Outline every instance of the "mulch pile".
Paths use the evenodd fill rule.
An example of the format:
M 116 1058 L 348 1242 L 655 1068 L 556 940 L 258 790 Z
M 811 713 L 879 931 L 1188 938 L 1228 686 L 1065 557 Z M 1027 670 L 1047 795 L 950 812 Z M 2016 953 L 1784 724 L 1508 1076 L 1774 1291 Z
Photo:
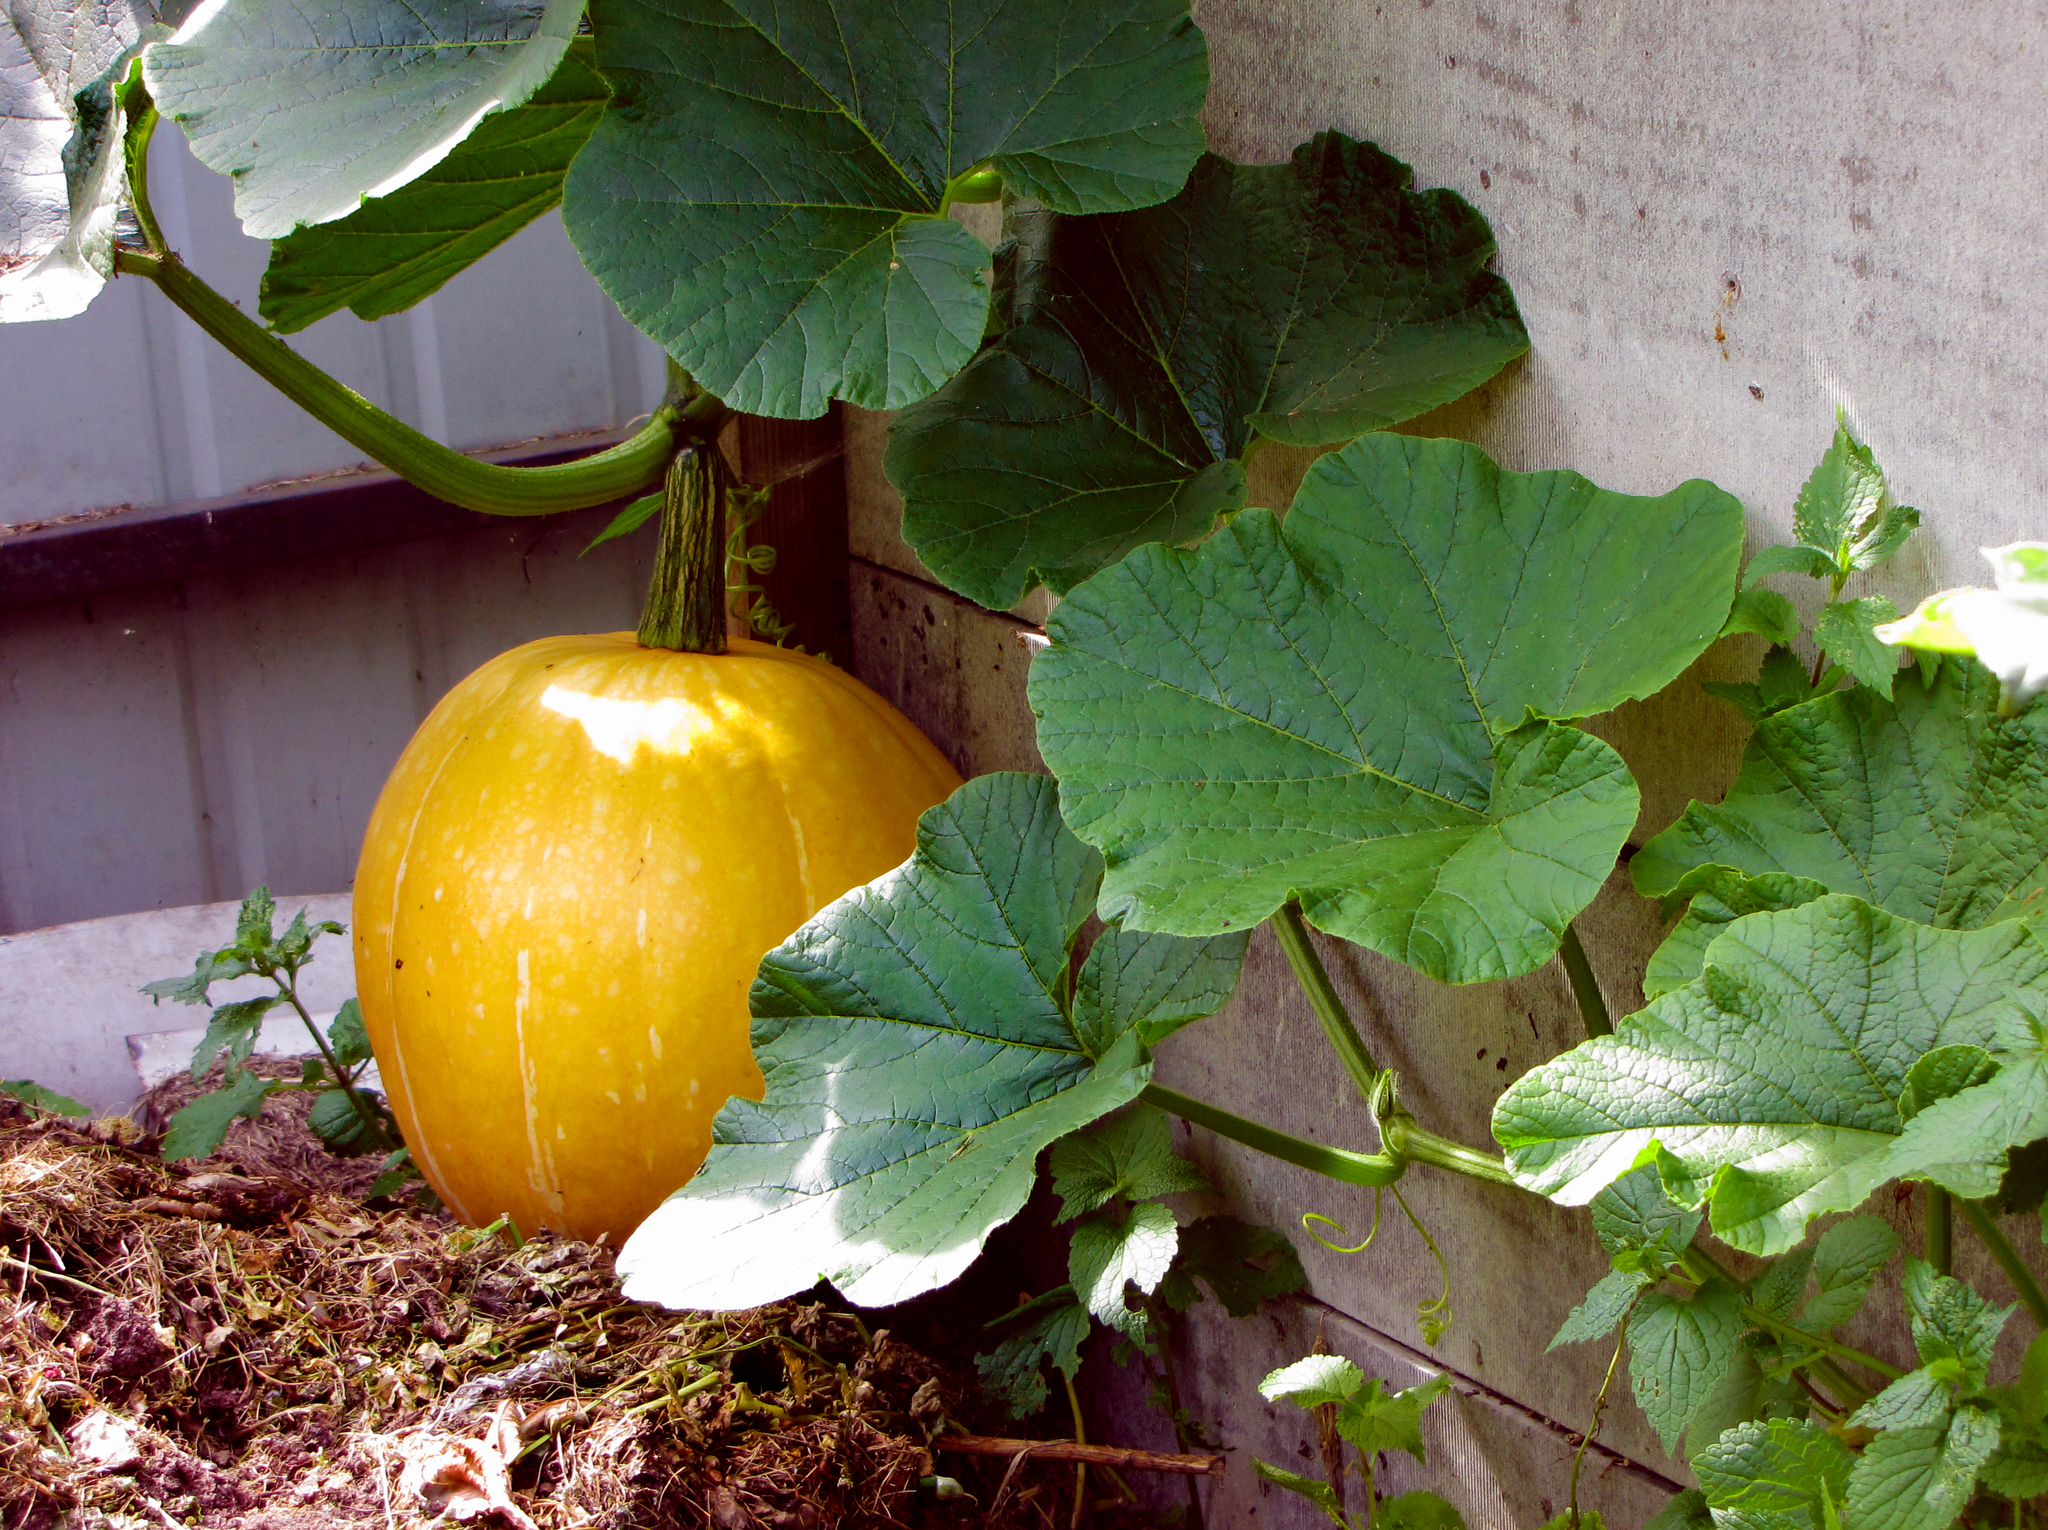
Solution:
M 852 1312 L 802 1300 L 731 1314 L 679 1313 L 623 1300 L 608 1249 L 542 1236 L 515 1247 L 413 1205 L 360 1198 L 377 1165 L 329 1158 L 303 1128 L 305 1096 L 274 1097 L 262 1121 L 238 1124 L 215 1159 L 166 1166 L 150 1133 L 190 1084 L 140 1113 L 145 1123 L 56 1121 L 0 1097 L 0 1525 L 9 1530 L 317 1530 L 330 1526 L 410 1527 L 449 1521 L 525 1530 L 890 1526 L 1067 1526 L 1074 1470 L 1033 1462 L 1004 1482 L 1005 1462 L 929 1452 L 935 1433 L 995 1424 L 966 1376 Z M 1147 1522 L 1100 1503 L 1088 1519 L 1099 1530 Z

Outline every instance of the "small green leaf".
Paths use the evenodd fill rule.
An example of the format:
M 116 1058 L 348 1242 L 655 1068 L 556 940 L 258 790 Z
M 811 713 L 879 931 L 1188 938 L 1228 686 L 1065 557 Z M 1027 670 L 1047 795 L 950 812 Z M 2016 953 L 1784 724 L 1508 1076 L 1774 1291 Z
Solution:
M 1933 1104 L 1991 1080 L 1999 1071 L 1999 1064 L 1986 1048 L 1970 1045 L 1953 1045 L 1938 1048 L 1920 1057 L 1908 1071 L 1905 1092 L 1901 1100 L 1902 1112 L 1910 1118 Z
M 345 1068 L 369 1061 L 373 1055 L 358 1001 L 350 997 L 338 1010 L 328 1030 L 328 1041 L 336 1062 Z
M 1060 825 L 1056 785 L 1042 776 L 980 776 L 922 817 L 916 854 L 907 864 L 836 901 L 765 959 L 752 992 L 754 1050 L 767 1083 L 763 1101 L 729 1100 L 714 1124 L 714 1144 L 703 1171 L 641 1224 L 622 1250 L 618 1266 L 634 1298 L 685 1307 L 746 1308 L 830 1279 L 850 1301 L 883 1306 L 949 1282 L 969 1264 L 990 1232 L 1025 1204 L 1039 1150 L 1133 1099 L 1150 1078 L 1133 1021 L 1101 1056 L 1090 1055 L 1067 1009 L 1071 950 L 1095 898 L 1101 860 Z
M 661 491 L 636 498 L 618 512 L 604 530 L 585 547 L 585 553 L 604 543 L 631 533 L 656 516 L 663 506 L 665 496 Z
M 1915 1347 L 1924 1364 L 1932 1366 L 1949 1359 L 1959 1364 L 1963 1386 L 1971 1392 L 1985 1384 L 1997 1339 L 2017 1307 L 1999 1308 L 1961 1282 L 1938 1274 L 1924 1261 L 1910 1258 L 1905 1263 L 1903 1287 Z
M 2018 1394 L 2023 1417 L 2034 1423 L 2048 1422 L 2048 1330 L 2037 1334 L 2024 1353 L 2018 1387 Z
M 1300 145 L 1284 165 L 1239 165 L 1205 154 L 1171 203 L 1107 217 L 1013 216 L 997 279 L 1008 297 L 1005 332 L 943 389 L 896 421 L 884 465 L 905 499 L 904 536 L 947 585 L 988 607 L 1007 607 L 1040 580 L 1061 593 L 1142 543 L 1192 544 L 1245 502 L 1244 458 L 1259 436 L 1302 446 L 1338 441 L 1400 422 L 1471 391 L 1529 345 L 1506 282 L 1487 269 L 1496 246 L 1484 220 L 1452 191 L 1415 192 L 1407 165 L 1333 130 Z
M 814 417 L 835 397 L 872 409 L 897 409 L 929 394 L 972 357 L 988 316 L 985 247 L 944 213 L 949 186 L 986 164 L 1010 190 L 1065 213 L 1104 213 L 1151 205 L 1176 193 L 1200 151 L 1208 54 L 1183 0 L 1141 0 L 1105 9 L 1055 0 L 892 0 L 863 7 L 856 27 L 831 0 L 598 0 L 592 9 L 600 67 L 616 95 L 567 178 L 563 213 L 579 254 L 622 311 L 733 409 L 782 417 Z
M 235 939 L 232 949 L 237 955 L 253 960 L 268 956 L 274 943 L 275 899 L 266 886 L 259 885 L 242 902 L 238 908 Z
M 1683 879 L 1702 866 L 1719 865 L 1753 876 L 1774 873 L 1806 878 L 1919 922 L 1966 929 L 2027 915 L 2048 886 L 2048 708 L 2000 719 L 1995 680 L 1978 664 L 1946 663 L 1931 687 L 1908 675 L 1889 701 L 1864 685 L 1823 696 L 1765 719 L 1751 740 L 1738 778 L 1720 805 L 1692 803 L 1673 827 L 1651 839 L 1630 863 L 1636 887 L 1650 896 L 1679 896 Z
M 386 196 L 441 162 L 489 112 L 519 105 L 553 74 L 580 21 L 582 0 L 467 0 L 461 5 L 417 7 L 390 0 L 345 0 L 344 4 L 302 8 L 259 0 L 200 7 L 176 37 L 145 55 L 146 83 L 161 110 L 181 125 L 198 160 L 235 181 L 235 210 L 251 238 L 271 239 L 350 215 L 366 197 Z
M 1825 1335 L 1849 1320 L 1858 1311 L 1876 1275 L 1898 1250 L 1898 1233 L 1879 1218 L 1868 1214 L 1843 1219 L 1826 1230 L 1816 1243 L 1813 1268 L 1816 1291 L 1798 1317 L 1799 1327 Z
M 1712 1281 L 1684 1300 L 1657 1290 L 1642 1297 L 1628 1327 L 1630 1373 L 1635 1399 L 1667 1448 L 1675 1452 L 1693 1417 L 1721 1384 L 1734 1361 L 1743 1328 L 1740 1291 L 1724 1282 Z
M 1783 1322 L 1791 1322 L 1805 1297 L 1816 1252 L 1814 1245 L 1801 1245 L 1768 1264 L 1750 1283 L 1749 1303 L 1768 1316 Z
M 1546 1348 L 1546 1353 L 1565 1345 L 1600 1338 L 1612 1332 L 1632 1308 L 1641 1292 L 1652 1283 L 1651 1277 L 1642 1271 L 1616 1269 L 1601 1278 L 1572 1311 Z
M 1325 1481 L 1291 1472 L 1262 1460 L 1254 1459 L 1254 1469 L 1260 1477 L 1308 1500 L 1323 1510 L 1340 1530 L 1350 1530 L 1349 1522 L 1340 1511 L 1334 1491 Z
M 370 1126 L 358 1112 L 348 1092 L 339 1088 L 322 1091 L 315 1099 L 309 1117 L 309 1127 L 330 1151 L 343 1156 L 352 1156 L 374 1145 Z
M 1142 1294 L 1151 1295 L 1170 1268 L 1177 1249 L 1178 1227 L 1172 1212 L 1160 1203 L 1146 1201 L 1132 1205 L 1123 1222 L 1107 1216 L 1091 1216 L 1074 1227 L 1069 1252 L 1069 1276 L 1076 1293 L 1094 1317 L 1133 1340 L 1144 1336 L 1146 1321 L 1143 1312 L 1129 1307 L 1125 1295 L 1127 1285 L 1135 1285 Z
M 1581 1204 L 1652 1151 L 1658 1152 L 1667 1189 L 1680 1203 L 1709 1201 L 1715 1234 L 1750 1253 L 1778 1254 L 1798 1243 L 1811 1216 L 1852 1209 L 1892 1174 L 1887 1164 L 1904 1124 L 1899 1105 L 1913 1059 L 1939 1045 L 1987 1043 L 2020 1001 L 2048 1008 L 2048 957 L 2024 925 L 2009 922 L 1978 931 L 1942 931 L 1897 918 L 1856 899 L 1835 894 L 1786 912 L 1753 915 L 1728 927 L 1709 948 L 1703 976 L 1513 1084 L 1496 1105 L 1494 1128 L 1516 1181 L 1567 1204 Z
M 1837 1438 L 1811 1422 L 1782 1420 L 1748 1422 L 1730 1430 L 1692 1457 L 1691 1464 L 1706 1501 L 1715 1511 L 1805 1514 L 1813 1530 L 1821 1530 L 1823 1501 L 1842 1500 L 1855 1462 L 1850 1452 Z M 1715 1513 L 1715 1524 L 1723 1522 L 1721 1512 Z
M 277 331 L 290 334 L 344 308 L 367 321 L 408 309 L 560 202 L 566 168 L 588 138 L 609 95 L 591 63 L 588 38 L 570 46 L 552 77 L 524 103 L 491 113 L 446 158 L 396 192 L 373 198 L 340 220 L 302 228 L 275 242 L 260 287 L 259 314 Z
M 1366 1376 L 1355 1364 L 1337 1355 L 1319 1354 L 1310 1356 L 1269 1373 L 1259 1384 L 1260 1395 L 1270 1402 L 1289 1401 L 1304 1409 L 1347 1402 L 1366 1385 Z
M 1399 1392 L 1389 1392 L 1380 1377 L 1368 1378 L 1363 1388 L 1339 1405 L 1335 1420 L 1338 1433 L 1364 1454 L 1395 1449 L 1403 1450 L 1419 1461 L 1425 1461 L 1425 1446 L 1420 1430 L 1421 1413 L 1450 1389 L 1450 1377 L 1440 1374 Z
M 1193 554 L 1146 547 L 1072 591 L 1049 618 L 1052 647 L 1033 662 L 1029 688 L 1042 752 L 1060 778 L 1068 822 L 1109 857 L 1101 911 L 1129 926 L 1197 936 L 1250 927 L 1296 896 L 1311 923 L 1447 981 L 1472 982 L 1524 973 L 1554 956 L 1565 925 L 1602 885 L 1637 813 L 1637 792 L 1617 754 L 1588 734 L 1544 720 L 1583 716 L 1660 689 L 1712 640 L 1726 614 L 1739 537 L 1739 504 L 1701 482 L 1652 500 L 1605 493 L 1572 473 L 1505 473 L 1467 444 L 1379 434 L 1363 437 L 1313 466 L 1283 527 L 1269 511 L 1247 510 Z
M 254 969 L 230 948 L 200 954 L 191 973 L 182 976 L 158 980 L 142 986 L 140 991 L 159 1003 L 166 998 L 179 1003 L 194 1004 L 207 1002 L 210 985 L 246 975 Z
M 409 1182 L 419 1182 L 422 1177 L 413 1162 L 409 1148 L 401 1147 L 387 1155 L 379 1174 L 365 1191 L 366 1200 L 394 1195 Z
M 1740 634 L 1762 635 L 1775 644 L 1787 644 L 1797 638 L 1803 629 L 1790 599 L 1778 592 L 1745 588 L 1739 592 L 1721 633 L 1723 637 Z
M 2048 1493 L 2048 1442 L 2037 1432 L 2018 1439 L 2002 1438 L 2000 1446 L 1979 1470 L 1979 1483 L 1985 1489 L 2012 1500 L 2025 1501 Z
M 1374 1507 L 1372 1518 L 1373 1530 L 1467 1530 L 1462 1517 L 1454 1507 L 1433 1492 L 1416 1490 L 1384 1500 Z M 1581 1516 L 1579 1530 L 1604 1530 L 1598 1514 L 1589 1512 Z
M 1999 1443 L 1997 1416 L 1988 1409 L 1965 1406 L 1941 1424 L 1885 1431 L 1866 1446 L 1849 1480 L 1846 1505 L 1848 1522 L 1858 1530 L 1945 1530 L 1972 1497 L 1978 1473 Z
M 1054 1145 L 1048 1160 L 1055 1192 L 1062 1198 L 1061 1222 L 1099 1208 L 1118 1196 L 1140 1199 L 1207 1188 L 1206 1182 L 1194 1165 L 1174 1155 L 1172 1144 L 1172 1117 L 1147 1105 L 1130 1106 L 1093 1128 L 1067 1136 Z
M 1591 1200 L 1590 1212 L 1596 1236 L 1608 1254 L 1647 1253 L 1664 1265 L 1676 1262 L 1695 1237 L 1702 1218 L 1697 1211 L 1677 1205 L 1670 1198 L 1655 1164 L 1646 1164 L 1618 1177 Z
M 1708 947 L 1729 924 L 1750 914 L 1794 908 L 1825 895 L 1830 889 L 1822 882 L 1783 873 L 1747 874 L 1722 865 L 1701 866 L 1678 880 L 1664 899 L 1667 906 L 1689 898 L 1683 915 L 1651 957 L 1642 980 L 1646 998 L 1655 999 L 1699 977 Z
M 1947 1425 L 1952 1401 L 1951 1379 L 1924 1365 L 1891 1383 L 1875 1397 L 1854 1412 L 1847 1421 L 1851 1425 L 1875 1431 Z
M 84 1117 L 90 1114 L 90 1107 L 76 1100 L 25 1079 L 0 1080 L 0 1095 L 6 1095 L 42 1112 L 65 1117 Z
M 232 1067 L 239 1067 L 252 1053 L 267 1013 L 287 1003 L 282 994 L 270 994 L 223 1004 L 214 1009 L 203 1037 L 195 1049 L 189 1073 L 195 1083 L 202 1079 L 215 1058 L 225 1048 Z
M 1837 572 L 1833 560 L 1819 549 L 1800 545 L 1780 544 L 1761 549 L 1745 568 L 1742 582 L 1745 589 L 1752 587 L 1761 579 L 1784 573 L 1795 573 L 1823 580 L 1829 579 Z
M 1889 698 L 1899 667 L 1898 651 L 1877 639 L 1872 629 L 1897 618 L 1897 609 L 1890 600 L 1880 596 L 1868 596 L 1849 601 L 1833 602 L 1824 607 L 1815 624 L 1814 637 L 1820 648 L 1854 680 Z
M 1890 504 L 1881 470 L 1869 448 L 1855 440 L 1844 424 L 1839 423 L 1833 443 L 1798 495 L 1794 508 L 1795 536 L 1802 545 L 1824 552 L 1838 577 L 1877 565 L 1890 557 L 1919 523 L 1918 511 Z
M 1091 1318 L 1070 1287 L 1059 1287 L 1028 1304 L 1009 1320 L 1024 1324 L 990 1351 L 976 1356 L 976 1365 L 984 1390 L 1014 1418 L 1026 1417 L 1043 1405 L 1048 1393 L 1043 1366 L 1048 1361 L 1070 1379 L 1077 1375 L 1081 1364 L 1080 1347 L 1090 1332 Z
M 1306 1289 L 1306 1276 L 1293 1245 L 1281 1232 L 1226 1216 L 1210 1216 L 1181 1229 L 1175 1264 L 1158 1289 L 1157 1297 L 1175 1311 L 1184 1311 L 1200 1298 L 1199 1279 L 1232 1318 L 1248 1316 L 1263 1302 Z
M 230 1071 L 223 1088 L 201 1095 L 172 1115 L 160 1150 L 166 1162 L 208 1157 L 218 1149 L 234 1119 L 256 1119 L 272 1086 L 270 1082 L 249 1071 Z
M 1715 1530 L 1714 1520 L 1704 1494 L 1698 1488 L 1687 1488 L 1677 1493 L 1644 1525 L 1644 1530 Z

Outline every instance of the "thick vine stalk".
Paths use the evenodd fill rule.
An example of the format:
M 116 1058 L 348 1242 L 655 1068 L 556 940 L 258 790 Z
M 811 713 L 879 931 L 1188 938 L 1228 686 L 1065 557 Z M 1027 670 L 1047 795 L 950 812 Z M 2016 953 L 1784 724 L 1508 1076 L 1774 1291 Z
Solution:
M 1355 1026 L 1313 944 L 1298 902 L 1289 901 L 1273 914 L 1271 924 L 1298 983 L 1348 1074 L 1365 1099 L 1371 1100 L 1381 1073 Z
M 726 505 L 731 475 L 716 445 L 683 448 L 671 461 L 665 478 L 656 559 L 637 635 L 641 646 L 710 655 L 727 652 L 726 569 Z

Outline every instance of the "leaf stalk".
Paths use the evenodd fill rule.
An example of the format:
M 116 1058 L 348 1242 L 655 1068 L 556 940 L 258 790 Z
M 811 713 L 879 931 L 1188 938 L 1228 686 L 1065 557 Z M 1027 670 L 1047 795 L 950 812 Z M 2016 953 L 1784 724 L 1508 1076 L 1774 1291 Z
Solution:
M 1559 954 L 1569 979 L 1587 1037 L 1611 1035 L 1613 1031 L 1612 1018 L 1596 976 L 1573 923 L 1568 921 L 1559 948 Z
M 1273 914 L 1271 924 L 1297 981 L 1342 1064 L 1364 1098 L 1371 1101 L 1382 1072 L 1365 1045 L 1314 946 L 1298 902 L 1291 899 Z
M 1307 1141 L 1247 1119 L 1165 1087 L 1151 1083 L 1140 1096 L 1147 1103 L 1280 1160 L 1345 1183 L 1377 1188 L 1395 1183 L 1404 1171 L 1406 1163 L 1388 1154 L 1362 1154 Z
M 2021 1259 L 2015 1248 L 1980 1201 L 1961 1201 L 1962 1211 L 1982 1242 L 2011 1282 L 2016 1293 L 2041 1328 L 2048 1329 L 2048 1295 Z

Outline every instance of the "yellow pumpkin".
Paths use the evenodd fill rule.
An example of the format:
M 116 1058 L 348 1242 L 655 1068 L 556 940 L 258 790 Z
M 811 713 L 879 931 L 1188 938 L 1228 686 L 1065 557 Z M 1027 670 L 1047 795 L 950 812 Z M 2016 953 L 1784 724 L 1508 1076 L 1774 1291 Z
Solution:
M 508 1213 L 520 1227 L 619 1240 L 702 1164 L 716 1111 L 731 1094 L 759 1098 L 763 1084 L 749 1047 L 748 991 L 760 959 L 827 903 L 909 857 L 919 813 L 947 796 L 961 779 L 910 722 L 858 681 L 816 658 L 742 639 L 721 657 L 643 648 L 627 633 L 542 639 L 497 657 L 452 689 L 413 737 L 381 794 L 369 826 L 353 898 L 359 1004 L 391 1103 L 422 1171 L 454 1212 L 474 1226 Z

